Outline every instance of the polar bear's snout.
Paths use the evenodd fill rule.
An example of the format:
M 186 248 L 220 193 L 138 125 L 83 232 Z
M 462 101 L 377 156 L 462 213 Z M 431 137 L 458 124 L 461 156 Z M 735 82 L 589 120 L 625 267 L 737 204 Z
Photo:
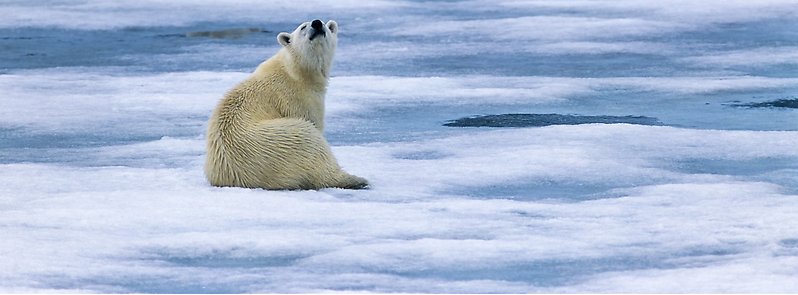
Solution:
M 312 21 L 311 27 L 317 30 L 322 30 L 323 24 L 321 20 L 317 19 Z
M 325 36 L 326 34 L 323 23 L 319 20 L 317 19 L 312 21 L 311 26 L 313 32 L 310 34 L 309 39 L 312 40 L 318 36 L 321 35 L 321 36 Z

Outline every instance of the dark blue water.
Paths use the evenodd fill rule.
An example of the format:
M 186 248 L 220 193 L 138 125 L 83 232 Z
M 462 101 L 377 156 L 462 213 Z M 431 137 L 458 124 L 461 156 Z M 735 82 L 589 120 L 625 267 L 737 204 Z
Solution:
M 117 30 L 76 30 L 53 28 L 24 28 L 0 29 L 0 48 L 4 48 L 0 56 L 0 63 L 2 70 L 50 68 L 55 67 L 125 67 L 125 72 L 162 72 L 208 70 L 223 71 L 248 69 L 262 61 L 257 58 L 242 58 L 235 54 L 215 58 L 196 60 L 181 55 L 192 51 L 192 46 L 208 46 L 221 45 L 242 47 L 251 46 L 269 46 L 276 47 L 275 38 L 276 33 L 264 27 L 286 29 L 294 25 L 282 24 L 240 24 L 214 23 L 212 24 L 201 24 L 185 27 L 161 27 L 129 28 Z M 254 32 L 231 32 L 224 36 L 214 37 L 201 33 L 235 30 L 245 30 L 249 28 L 259 28 Z

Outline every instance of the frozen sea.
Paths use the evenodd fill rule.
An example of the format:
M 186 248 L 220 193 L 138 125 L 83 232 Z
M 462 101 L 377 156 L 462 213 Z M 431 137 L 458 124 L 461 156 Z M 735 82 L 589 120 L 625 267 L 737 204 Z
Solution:
M 355 292 L 524 293 L 547 292 L 798 292 L 798 0 L 624 1 L 494 0 L 456 1 L 299 1 L 7 0 L 0 3 L 0 215 L 0 292 L 131 292 L 136 293 Z M 335 19 L 342 29 L 327 98 L 327 136 L 343 168 L 372 182 L 371 190 L 273 191 L 209 187 L 203 175 L 205 121 L 220 97 L 278 49 L 275 35 L 313 19 Z

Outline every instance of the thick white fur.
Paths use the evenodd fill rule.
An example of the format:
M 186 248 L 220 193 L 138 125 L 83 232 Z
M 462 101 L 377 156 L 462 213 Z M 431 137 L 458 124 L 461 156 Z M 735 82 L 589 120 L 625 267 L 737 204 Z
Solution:
M 275 55 L 259 65 L 252 75 L 227 93 L 214 111 L 209 121 L 207 136 L 207 153 L 205 172 L 208 181 L 215 186 L 229 186 L 272 189 L 317 189 L 327 187 L 354 188 L 364 188 L 368 185 L 366 180 L 342 171 L 323 136 L 324 121 L 324 98 L 333 56 L 337 43 L 338 24 L 332 20 L 322 25 L 323 35 L 314 35 L 312 22 L 303 23 L 291 33 L 280 33 L 277 38 L 282 47 Z

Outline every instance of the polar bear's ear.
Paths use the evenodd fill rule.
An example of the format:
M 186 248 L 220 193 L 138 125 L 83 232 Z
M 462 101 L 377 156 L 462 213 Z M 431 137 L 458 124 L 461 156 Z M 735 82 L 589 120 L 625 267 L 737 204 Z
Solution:
M 329 20 L 326 25 L 332 34 L 333 33 L 337 33 L 338 29 L 338 27 L 337 22 L 336 22 L 333 20 Z
M 291 34 L 284 32 L 280 32 L 277 37 L 278 43 L 282 45 L 283 46 L 287 46 L 290 44 L 291 40 Z

